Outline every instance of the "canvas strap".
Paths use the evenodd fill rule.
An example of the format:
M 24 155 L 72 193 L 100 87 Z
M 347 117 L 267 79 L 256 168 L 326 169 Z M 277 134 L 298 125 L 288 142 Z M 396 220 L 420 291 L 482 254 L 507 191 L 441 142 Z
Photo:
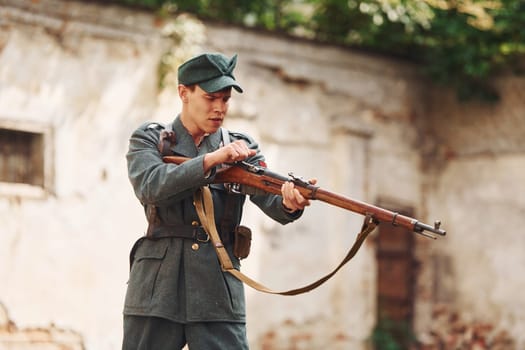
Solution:
M 198 216 L 204 229 L 209 234 L 210 238 L 218 257 L 222 270 L 231 274 L 249 286 L 259 291 L 271 294 L 288 295 L 286 296 L 296 295 L 308 292 L 321 285 L 334 275 L 349 261 L 353 258 L 366 238 L 375 228 L 380 223 L 370 215 L 366 215 L 361 231 L 357 236 L 356 240 L 343 260 L 333 271 L 316 281 L 303 287 L 281 292 L 272 290 L 253 280 L 238 270 L 234 268 L 229 255 L 221 240 L 215 224 L 214 210 L 212 196 L 209 187 L 205 186 L 195 192 L 194 197 L 194 201 Z

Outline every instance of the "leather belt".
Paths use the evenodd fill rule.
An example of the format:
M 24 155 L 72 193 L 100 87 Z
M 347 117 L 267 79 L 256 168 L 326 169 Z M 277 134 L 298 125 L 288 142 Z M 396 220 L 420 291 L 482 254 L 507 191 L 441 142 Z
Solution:
M 208 242 L 210 238 L 208 234 L 205 231 L 202 226 L 186 225 L 157 225 L 148 230 L 146 237 L 149 239 L 174 238 L 178 238 L 191 239 L 196 240 L 200 242 Z

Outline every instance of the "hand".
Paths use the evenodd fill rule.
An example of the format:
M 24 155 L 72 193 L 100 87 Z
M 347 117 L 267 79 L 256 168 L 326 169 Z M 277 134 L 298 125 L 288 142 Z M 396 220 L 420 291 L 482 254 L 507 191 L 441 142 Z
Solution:
M 230 143 L 225 146 L 220 148 L 213 152 L 206 154 L 204 160 L 204 171 L 206 172 L 213 167 L 223 163 L 231 163 L 244 160 L 249 157 L 253 156 L 257 153 L 255 149 L 250 149 L 246 143 L 242 140 L 237 140 Z
M 283 199 L 283 205 L 287 211 L 292 212 L 299 210 L 303 210 L 305 207 L 310 205 L 310 201 L 303 196 L 295 187 L 293 182 L 288 181 L 282 184 L 281 191 Z M 317 184 L 317 179 L 312 179 L 307 182 L 313 185 Z
M 223 147 L 218 150 L 221 154 L 223 158 L 222 163 L 232 163 L 237 161 L 241 161 L 256 154 L 256 150 L 250 149 L 245 141 L 239 140 L 230 143 Z

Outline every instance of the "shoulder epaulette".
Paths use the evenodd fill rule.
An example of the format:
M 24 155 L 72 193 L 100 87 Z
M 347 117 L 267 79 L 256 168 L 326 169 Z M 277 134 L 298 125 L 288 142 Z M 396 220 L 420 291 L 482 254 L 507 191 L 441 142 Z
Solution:
M 145 131 L 150 130 L 158 130 L 166 128 L 164 127 L 166 126 L 162 124 L 157 122 L 152 122 L 144 124 L 143 130 Z

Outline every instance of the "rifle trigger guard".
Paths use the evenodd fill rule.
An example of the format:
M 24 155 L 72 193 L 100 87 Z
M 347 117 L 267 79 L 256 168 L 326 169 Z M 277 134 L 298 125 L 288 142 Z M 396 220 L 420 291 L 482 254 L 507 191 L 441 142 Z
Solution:
M 231 193 L 238 194 L 242 194 L 241 188 L 241 184 L 237 183 L 228 183 L 227 186 L 228 191 Z

